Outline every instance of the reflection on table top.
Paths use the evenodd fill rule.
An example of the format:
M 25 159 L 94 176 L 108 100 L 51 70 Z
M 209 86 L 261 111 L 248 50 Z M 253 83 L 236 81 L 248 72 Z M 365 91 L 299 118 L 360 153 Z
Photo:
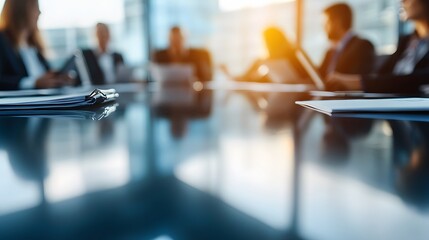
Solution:
M 0 117 L 0 239 L 47 239 L 80 238 L 99 239 L 113 238 L 126 239 L 425 239 L 429 232 L 429 168 L 428 149 L 429 123 L 412 121 L 357 118 L 330 118 L 296 107 L 293 102 L 307 96 L 297 93 L 277 93 L 222 91 L 194 91 L 183 87 L 122 94 L 115 111 L 104 119 L 41 116 L 21 117 Z

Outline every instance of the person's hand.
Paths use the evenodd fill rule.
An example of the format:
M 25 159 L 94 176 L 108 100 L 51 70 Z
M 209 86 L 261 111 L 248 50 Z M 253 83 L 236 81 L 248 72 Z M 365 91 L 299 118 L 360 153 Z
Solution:
M 220 66 L 219 64 L 219 68 L 220 70 L 225 76 L 231 80 L 232 80 L 240 82 L 246 81 L 244 77 L 240 76 L 233 76 L 230 72 L 228 68 L 225 64 L 221 64 Z
M 361 78 L 360 75 L 341 74 L 341 73 L 334 72 L 334 73 L 329 74 L 327 78 L 327 89 L 333 91 L 355 91 L 362 90 L 361 82 Z
M 224 64 L 220 64 L 219 66 L 219 70 L 224 74 L 229 77 L 233 76 L 232 75 L 229 70 L 227 66 Z
M 66 74 L 56 74 L 56 79 L 57 77 L 62 84 L 62 86 L 74 86 L 76 83 L 76 73 L 72 74 L 73 73 L 70 73 Z
M 75 82 L 75 80 L 66 75 L 59 74 L 52 72 L 48 72 L 42 76 L 38 79 L 36 81 L 35 87 L 39 89 L 50 88 L 57 88 L 65 86 L 72 86 Z

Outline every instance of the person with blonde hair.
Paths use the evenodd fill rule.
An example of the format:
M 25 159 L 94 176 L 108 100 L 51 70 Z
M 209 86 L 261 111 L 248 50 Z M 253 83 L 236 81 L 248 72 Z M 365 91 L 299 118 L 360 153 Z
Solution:
M 230 74 L 226 66 L 221 66 L 221 70 L 229 77 L 234 80 L 240 82 L 249 82 L 270 83 L 275 81 L 268 76 L 268 69 L 263 68 L 273 62 L 284 62 L 293 72 L 292 77 L 280 75 L 286 79 L 282 79 L 282 83 L 309 83 L 308 75 L 300 63 L 296 55 L 297 47 L 283 32 L 279 27 L 273 26 L 265 28 L 262 34 L 267 53 L 267 56 L 259 59 L 256 59 L 244 73 L 238 76 L 234 76 Z
M 38 27 L 38 20 L 41 13 L 38 0 L 6 0 L 3 7 L 0 17 L 0 90 L 12 90 L 42 88 L 54 88 L 73 84 L 73 80 L 67 76 L 51 71 L 48 63 L 43 55 L 44 47 Z

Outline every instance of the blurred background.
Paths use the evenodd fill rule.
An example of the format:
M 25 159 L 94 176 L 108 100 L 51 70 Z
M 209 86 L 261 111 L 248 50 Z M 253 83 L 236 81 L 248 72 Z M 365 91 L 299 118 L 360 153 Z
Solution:
M 37 233 L 55 239 L 67 238 L 82 239 L 251 239 L 427 239 L 429 228 L 429 197 L 428 124 L 367 119 L 337 119 L 311 114 L 295 104 L 295 101 L 310 98 L 304 91 L 291 92 L 274 89 L 255 91 L 198 91 L 186 78 L 183 85 L 166 84 L 139 92 L 141 83 L 131 83 L 115 104 L 89 112 L 55 118 L 0 118 L 0 239 L 12 239 L 4 236 L 26 236 L 18 239 L 43 239 L 27 237 Z M 306 51 L 315 64 L 320 64 L 329 44 L 323 25 L 323 9 L 338 1 L 329 0 L 39 0 L 41 13 L 39 24 L 46 44 L 46 57 L 54 68 L 59 69 L 75 51 L 96 46 L 95 27 L 98 22 L 106 23 L 111 29 L 111 48 L 123 54 L 127 65 L 142 72 L 143 80 L 154 50 L 168 48 L 171 26 L 181 26 L 188 47 L 206 49 L 210 52 L 215 75 L 212 79 L 222 84 L 222 66 L 227 66 L 233 76 L 243 73 L 254 61 L 268 55 L 262 33 L 269 26 L 277 26 L 293 41 Z M 413 31 L 413 27 L 399 20 L 400 0 L 348 0 L 354 11 L 354 31 L 373 43 L 379 56 L 390 55 L 395 51 L 399 36 Z
M 329 44 L 323 31 L 322 10 L 336 0 L 306 0 L 302 1 L 288 0 L 188 0 L 184 1 L 164 0 L 46 0 L 39 0 L 42 13 L 40 23 L 48 51 L 47 56 L 54 67 L 60 66 L 75 49 L 89 47 L 95 44 L 94 27 L 97 22 L 106 22 L 111 28 L 113 38 L 112 47 L 123 53 L 128 64 L 135 67 L 143 66 L 148 60 L 153 49 L 166 47 L 168 43 L 168 33 L 171 26 L 178 25 L 184 29 L 188 46 L 207 48 L 211 52 L 215 66 L 222 64 L 228 65 L 232 73 L 239 73 L 244 71 L 254 59 L 265 55 L 262 36 L 262 32 L 265 27 L 272 25 L 278 26 L 293 40 L 305 48 L 316 64 L 321 62 L 324 51 Z M 390 54 L 395 50 L 398 35 L 406 32 L 410 29 L 398 20 L 399 0 L 348 0 L 355 12 L 355 30 L 375 44 L 379 55 Z M 5 0 L 0 0 L 1 6 Z

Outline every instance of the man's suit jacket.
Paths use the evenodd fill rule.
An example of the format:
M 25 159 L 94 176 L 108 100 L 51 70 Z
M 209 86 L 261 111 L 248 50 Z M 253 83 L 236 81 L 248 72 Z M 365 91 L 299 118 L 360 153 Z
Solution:
M 389 93 L 419 94 L 421 86 L 429 84 L 429 50 L 418 62 L 415 67 L 413 72 L 411 74 L 403 75 L 399 75 L 393 74 L 393 70 L 398 62 L 402 57 L 414 35 L 406 35 L 408 36 L 401 37 L 399 41 L 397 51 L 389 57 L 376 74 L 372 75 L 366 75 L 362 77 L 362 84 L 363 88 L 366 92 Z
M 91 83 L 95 85 L 101 85 L 106 84 L 106 82 L 104 74 L 99 64 L 98 59 L 94 50 L 90 49 L 83 49 L 82 53 L 86 62 L 89 74 L 91 79 Z M 123 65 L 124 61 L 123 57 L 120 53 L 114 52 L 113 54 L 112 52 L 113 61 L 115 69 L 115 73 L 117 70 L 119 65 Z
M 204 49 L 197 49 L 191 48 L 187 50 L 187 55 L 186 53 L 178 63 L 184 63 L 191 64 L 195 67 L 196 73 L 196 77 L 201 81 L 210 81 L 212 78 L 212 66 L 211 59 L 210 55 L 208 51 Z M 152 61 L 159 64 L 169 64 L 173 63 L 168 50 L 164 48 L 164 50 L 155 51 L 152 57 Z
M 5 32 L 0 32 L 0 90 L 18 90 L 20 83 L 23 78 L 28 77 L 28 73 L 24 63 L 21 56 L 11 42 L 9 38 Z M 44 57 L 39 51 L 38 56 L 39 60 L 46 70 L 46 71 L 50 70 L 49 64 Z
M 336 72 L 346 74 L 368 74 L 372 72 L 374 67 L 375 61 L 375 52 L 373 44 L 370 41 L 354 36 L 344 47 L 338 56 L 334 70 Z M 326 54 L 323 61 L 321 65 L 319 70 L 322 77 L 325 78 L 327 77 L 331 61 L 335 54 L 335 50 L 330 49 Z

